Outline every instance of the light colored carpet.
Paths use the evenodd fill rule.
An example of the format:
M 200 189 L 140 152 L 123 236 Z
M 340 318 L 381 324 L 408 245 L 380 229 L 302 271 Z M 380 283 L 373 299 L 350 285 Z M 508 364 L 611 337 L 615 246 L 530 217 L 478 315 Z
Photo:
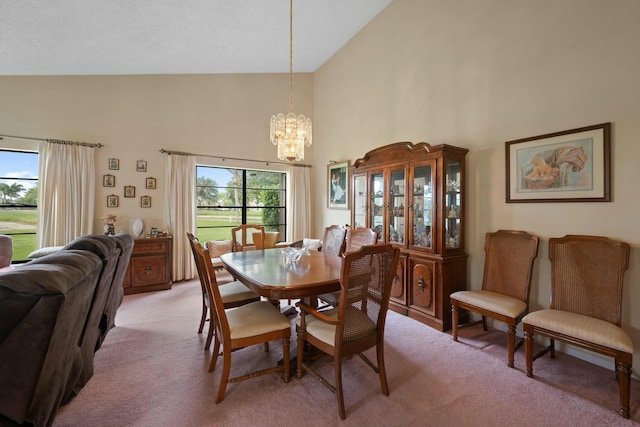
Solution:
M 516 426 L 623 426 L 640 425 L 640 383 L 634 380 L 632 384 L 632 420 L 625 420 L 618 415 L 618 391 L 613 372 L 560 353 L 554 361 L 545 356 L 534 364 L 534 380 L 525 376 L 523 349 L 516 352 L 516 369 L 506 367 L 506 335 L 500 331 L 482 332 L 480 325 L 461 330 L 461 342 L 454 343 L 449 334 L 438 332 L 409 318 L 389 311 L 387 321 L 385 355 L 391 394 L 387 397 L 381 393 L 378 376 L 358 357 L 346 360 L 342 367 L 347 419 L 343 422 L 338 417 L 335 395 L 308 375 L 285 384 L 277 373 L 228 385 L 225 401 L 214 404 L 222 362 L 213 373 L 206 373 L 211 354 L 203 350 L 206 333 L 196 334 L 200 315 L 200 286 L 196 280 L 174 284 L 172 290 L 126 296 L 116 318 L 117 327 L 112 330 L 96 355 L 94 376 L 75 399 L 59 411 L 54 426 L 362 426 Z M 258 345 L 232 354 L 232 375 L 246 373 L 248 369 L 272 366 L 281 356 L 281 344 L 273 341 L 268 354 Z M 326 378 L 333 380 L 330 359 L 320 359 L 317 365 Z M 292 354 L 297 348 L 292 334 Z M 373 350 L 368 355 L 375 361 Z

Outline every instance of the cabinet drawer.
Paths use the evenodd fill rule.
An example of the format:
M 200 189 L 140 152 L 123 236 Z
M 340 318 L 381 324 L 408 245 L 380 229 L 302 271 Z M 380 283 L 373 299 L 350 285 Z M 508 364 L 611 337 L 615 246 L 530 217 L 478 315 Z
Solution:
M 130 262 L 132 286 L 149 285 L 166 283 L 168 280 L 166 276 L 167 269 L 165 267 L 165 255 L 151 255 L 139 258 L 131 258 Z
M 136 243 L 133 250 L 132 255 L 160 254 L 165 254 L 167 242 L 154 240 L 150 240 L 148 241 L 136 241 Z

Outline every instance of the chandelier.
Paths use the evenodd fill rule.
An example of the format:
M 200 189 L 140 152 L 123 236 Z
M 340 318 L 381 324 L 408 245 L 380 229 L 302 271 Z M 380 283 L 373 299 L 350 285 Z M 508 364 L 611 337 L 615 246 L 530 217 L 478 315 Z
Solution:
M 270 139 L 273 144 L 277 146 L 277 155 L 280 160 L 285 160 L 291 162 L 296 161 L 300 161 L 304 159 L 304 147 L 312 145 L 312 123 L 310 119 L 301 114 L 297 116 L 293 111 L 293 78 L 292 55 L 292 10 L 293 0 L 290 0 L 290 26 L 289 39 L 290 43 L 289 72 L 289 112 L 287 115 L 280 113 L 271 117 L 270 126 Z

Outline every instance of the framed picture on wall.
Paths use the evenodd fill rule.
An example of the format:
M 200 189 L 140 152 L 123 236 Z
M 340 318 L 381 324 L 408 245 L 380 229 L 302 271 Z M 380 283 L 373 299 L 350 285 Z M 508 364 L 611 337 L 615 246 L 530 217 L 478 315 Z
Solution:
M 150 208 L 151 206 L 151 197 L 149 196 L 142 196 L 140 200 L 141 200 L 141 207 L 144 208 Z
M 125 186 L 124 189 L 124 197 L 131 198 L 135 197 L 135 186 Z
M 610 146 L 611 122 L 597 125 L 579 128 L 506 142 L 506 202 L 610 202 Z
M 119 205 L 119 197 L 116 195 L 112 194 L 107 196 L 107 207 L 118 207 Z
M 119 159 L 114 158 L 110 158 L 109 161 L 109 170 L 119 170 Z
M 333 209 L 348 209 L 349 193 L 349 178 L 348 174 L 349 166 L 349 162 L 342 162 L 329 164 L 327 168 L 327 207 Z
M 107 174 L 103 176 L 103 186 L 106 187 L 115 187 L 115 176 L 113 175 Z
M 146 188 L 149 189 L 156 189 L 156 178 L 151 177 L 147 177 L 149 178 L 146 178 Z
M 139 172 L 146 172 L 147 170 L 147 162 L 143 160 L 137 160 L 136 163 L 136 171 Z

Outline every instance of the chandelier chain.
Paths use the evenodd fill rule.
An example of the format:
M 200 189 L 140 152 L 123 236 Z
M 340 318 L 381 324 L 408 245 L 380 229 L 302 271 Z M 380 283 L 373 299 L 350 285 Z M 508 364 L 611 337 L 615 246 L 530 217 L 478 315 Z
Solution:
M 293 14 L 292 10 L 293 6 L 293 0 L 290 0 L 290 29 L 289 33 L 290 43 L 289 74 L 290 74 L 289 78 L 290 90 L 290 112 L 293 112 L 293 72 L 292 59 L 293 41 L 292 43 L 293 38 L 292 36 L 293 32 L 292 27 Z

